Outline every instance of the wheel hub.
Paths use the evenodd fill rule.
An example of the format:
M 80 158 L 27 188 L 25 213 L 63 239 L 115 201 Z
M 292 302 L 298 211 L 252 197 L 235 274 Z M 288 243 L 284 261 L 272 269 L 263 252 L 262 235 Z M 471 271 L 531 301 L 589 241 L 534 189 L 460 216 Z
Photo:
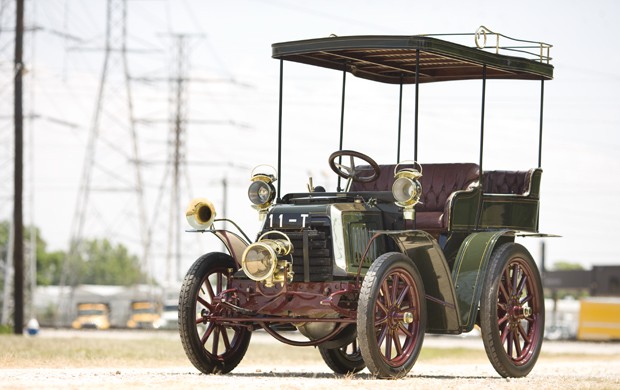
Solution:
M 414 313 L 410 311 L 401 312 L 400 308 L 396 306 L 392 306 L 392 307 L 388 309 L 388 313 L 387 317 L 388 321 L 388 325 L 391 329 L 395 329 L 402 323 L 406 324 L 410 324 L 414 322 L 415 318 Z
M 523 306 L 519 301 L 518 297 L 512 296 L 508 303 L 508 308 L 507 313 L 509 317 L 510 326 L 514 328 L 518 325 L 519 321 L 527 318 L 531 317 L 532 313 L 532 309 L 528 306 Z

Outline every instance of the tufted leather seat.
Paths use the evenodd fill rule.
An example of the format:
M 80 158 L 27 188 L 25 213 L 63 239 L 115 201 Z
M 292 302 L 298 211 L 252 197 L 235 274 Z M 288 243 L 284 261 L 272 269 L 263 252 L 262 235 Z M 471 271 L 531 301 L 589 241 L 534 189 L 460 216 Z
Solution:
M 523 171 L 503 171 L 497 170 L 495 171 L 485 171 L 483 175 L 484 175 L 483 187 L 484 193 L 522 195 L 528 195 L 530 190 L 531 176 L 533 170 Z
M 423 174 L 420 180 L 422 187 L 421 203 L 416 206 L 416 227 L 423 230 L 444 231 L 448 229 L 448 218 L 453 194 L 457 191 L 468 190 L 478 185 L 480 175 L 478 165 L 473 163 L 442 163 L 440 164 L 422 164 Z M 356 182 L 352 183 L 350 191 L 391 191 L 394 178 L 394 171 L 395 165 L 382 165 L 380 177 L 375 181 L 370 183 L 362 183 Z

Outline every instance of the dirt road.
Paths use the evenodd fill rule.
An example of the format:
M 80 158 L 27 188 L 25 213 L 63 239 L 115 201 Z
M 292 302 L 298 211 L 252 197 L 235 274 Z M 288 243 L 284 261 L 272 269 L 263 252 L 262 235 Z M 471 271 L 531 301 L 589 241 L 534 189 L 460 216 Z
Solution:
M 414 368 L 407 377 L 396 381 L 375 380 L 365 371 L 355 376 L 335 376 L 311 349 L 290 347 L 274 342 L 267 336 L 260 335 L 253 338 L 247 356 L 232 374 L 209 376 L 201 375 L 188 363 L 176 358 L 142 367 L 139 361 L 128 360 L 105 364 L 110 367 L 103 367 L 97 363 L 90 364 L 66 362 L 66 367 L 56 367 L 46 363 L 37 364 L 36 357 L 30 362 L 23 363 L 28 367 L 0 368 L 0 388 L 49 389 L 107 388 L 128 389 L 153 387 L 171 389 L 183 389 L 206 385 L 210 389 L 347 389 L 359 388 L 380 389 L 392 389 L 397 386 L 407 389 L 568 389 L 620 389 L 620 343 L 546 342 L 537 365 L 528 377 L 520 379 L 503 379 L 496 374 L 486 357 L 480 338 L 428 337 L 425 341 L 425 349 L 434 350 L 433 358 L 424 359 L 424 351 Z M 106 336 L 118 341 L 127 336 L 121 333 Z M 91 333 L 89 337 L 105 337 L 103 333 Z M 159 337 L 176 338 L 173 334 Z M 146 343 L 150 336 L 143 336 Z M 463 355 L 461 349 L 467 350 Z M 63 337 L 57 334 L 53 337 Z

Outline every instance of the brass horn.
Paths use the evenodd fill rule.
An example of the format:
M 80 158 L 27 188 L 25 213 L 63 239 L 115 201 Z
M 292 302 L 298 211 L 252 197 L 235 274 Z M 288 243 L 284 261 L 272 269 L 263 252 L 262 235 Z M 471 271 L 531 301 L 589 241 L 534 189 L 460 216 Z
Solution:
M 216 214 L 214 206 L 211 201 L 205 198 L 195 198 L 190 201 L 186 211 L 186 218 L 189 224 L 194 228 L 198 230 L 203 230 L 209 228 L 212 224 L 215 218 Z

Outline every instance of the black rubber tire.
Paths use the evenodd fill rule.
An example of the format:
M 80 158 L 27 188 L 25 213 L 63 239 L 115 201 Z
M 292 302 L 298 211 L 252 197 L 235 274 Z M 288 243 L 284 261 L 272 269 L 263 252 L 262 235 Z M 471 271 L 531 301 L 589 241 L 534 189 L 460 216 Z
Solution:
M 514 243 L 505 243 L 495 250 L 490 260 L 489 270 L 484 281 L 480 305 L 480 326 L 486 353 L 495 370 L 503 377 L 524 377 L 533 369 L 541 350 L 543 340 L 545 313 L 543 289 L 538 269 L 532 257 L 524 246 Z
M 422 347 L 426 325 L 426 303 L 424 287 L 417 266 L 403 253 L 391 252 L 382 255 L 373 262 L 363 281 L 359 299 L 357 319 L 358 339 L 362 356 L 370 372 L 380 378 L 398 378 L 406 376 L 416 362 Z M 405 313 L 410 313 L 412 322 L 404 323 Z
M 366 366 L 361 354 L 356 338 L 353 342 L 340 348 L 329 349 L 321 346 L 319 346 L 319 350 L 322 357 L 325 362 L 335 373 L 344 375 L 349 374 L 356 373 L 364 369 Z
M 238 365 L 246 353 L 251 337 L 251 331 L 242 326 L 221 325 L 213 322 L 201 322 L 203 310 L 210 311 L 219 309 L 207 306 L 212 302 L 211 298 L 227 288 L 230 281 L 228 276 L 238 269 L 232 257 L 225 253 L 213 252 L 204 255 L 197 259 L 185 276 L 181 289 L 179 300 L 179 327 L 180 337 L 186 354 L 191 362 L 197 369 L 206 374 L 228 373 Z

